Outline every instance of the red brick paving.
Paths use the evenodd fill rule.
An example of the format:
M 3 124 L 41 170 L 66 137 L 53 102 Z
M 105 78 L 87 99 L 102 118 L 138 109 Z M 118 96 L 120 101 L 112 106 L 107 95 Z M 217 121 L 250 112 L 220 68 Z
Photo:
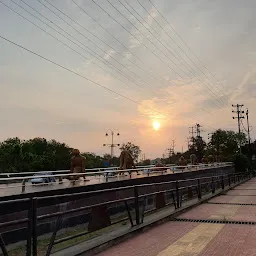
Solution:
M 256 195 L 255 197 L 253 196 L 230 196 L 222 195 L 224 196 L 219 196 L 208 201 L 211 202 L 226 203 L 230 203 L 232 201 L 234 203 L 247 203 L 256 204 Z
M 198 223 L 187 223 L 173 222 L 169 222 L 153 228 L 132 238 L 109 249 L 97 255 L 100 256 L 155 256 L 164 249 L 171 244 L 183 236 L 197 226 L 198 226 Z
M 252 256 L 256 255 L 256 246 L 255 241 L 256 233 L 256 229 L 254 226 L 244 225 L 226 225 L 219 233 L 198 256 Z
M 99 256 L 155 256 L 181 238 L 190 231 L 202 224 L 189 222 L 169 222 L 155 227 L 107 250 L 97 255 Z M 187 255 L 191 256 L 195 255 L 206 256 L 256 256 L 256 245 L 255 241 L 256 235 L 256 227 L 251 225 L 226 224 L 202 250 L 199 254 L 195 254 L 184 247 L 184 252 L 178 255 L 183 256 Z M 243 221 L 256 221 L 256 206 L 221 205 L 213 204 L 202 204 L 180 215 L 179 218 L 204 219 L 210 218 L 211 216 L 220 217 L 227 215 L 227 219 Z M 209 201 L 225 203 L 231 202 L 236 203 L 256 203 L 256 190 L 251 192 L 251 194 L 255 194 L 255 196 L 219 196 Z M 252 182 L 242 185 L 236 188 L 247 188 L 252 187 Z M 248 193 L 241 190 L 234 190 L 228 194 Z M 201 239 L 196 235 L 196 239 Z M 209 224 L 213 226 L 217 224 Z M 256 186 L 256 181 L 254 185 Z

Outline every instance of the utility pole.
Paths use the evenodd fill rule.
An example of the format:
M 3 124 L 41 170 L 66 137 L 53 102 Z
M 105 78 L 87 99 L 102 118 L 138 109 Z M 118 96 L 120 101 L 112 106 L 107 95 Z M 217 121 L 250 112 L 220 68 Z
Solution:
M 201 127 L 203 127 L 199 124 L 196 124 L 196 132 L 197 138 L 201 137 Z
M 174 156 L 175 148 L 175 140 L 172 140 L 172 153 Z
M 193 126 L 191 127 L 189 127 L 189 134 L 191 134 L 191 137 L 193 140 L 195 132 L 194 129 L 196 127 Z
M 248 108 L 246 112 L 247 126 L 248 140 L 249 147 L 249 151 L 250 163 L 252 160 L 252 154 L 251 143 L 250 132 L 249 117 L 249 113 Z
M 240 137 L 241 133 L 241 119 L 243 119 L 244 118 L 243 113 L 244 115 L 244 110 L 243 112 L 242 107 L 245 105 L 241 104 L 235 104 L 237 105 L 232 105 L 233 109 L 235 106 L 236 110 L 232 110 L 232 113 L 236 113 L 238 115 L 234 117 L 233 115 L 233 119 L 237 119 L 238 120 L 238 124 L 239 140 L 239 150 L 241 154 L 241 141 Z
M 209 140 L 213 137 L 211 136 L 215 133 L 208 133 L 208 140 Z
M 188 149 L 189 151 L 190 147 L 191 138 L 187 138 L 187 144 Z
M 120 136 L 120 134 L 118 131 L 115 135 L 114 131 L 111 130 L 110 132 L 112 133 L 110 133 L 111 137 L 111 144 L 103 144 L 103 146 L 109 146 L 111 149 L 111 159 L 113 158 L 114 154 L 114 147 L 119 146 L 121 145 L 119 144 L 114 144 L 114 135 L 119 136 Z M 105 136 L 107 137 L 109 136 L 108 132 L 106 132 Z

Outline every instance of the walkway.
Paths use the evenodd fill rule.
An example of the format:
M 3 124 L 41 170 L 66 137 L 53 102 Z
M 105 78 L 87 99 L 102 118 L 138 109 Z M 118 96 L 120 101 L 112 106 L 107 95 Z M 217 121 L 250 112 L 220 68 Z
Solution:
M 212 199 L 208 202 L 200 205 L 176 217 L 176 220 L 154 227 L 145 232 L 140 234 L 97 255 L 100 256 L 193 256 L 197 255 L 202 256 L 251 256 L 256 255 L 256 246 L 255 242 L 256 232 L 256 177 L 249 181 L 229 191 L 225 194 Z

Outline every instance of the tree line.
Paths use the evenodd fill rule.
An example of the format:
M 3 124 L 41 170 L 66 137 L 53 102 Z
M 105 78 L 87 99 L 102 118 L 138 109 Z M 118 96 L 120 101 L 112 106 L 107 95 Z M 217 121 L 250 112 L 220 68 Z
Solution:
M 31 171 L 35 172 L 40 171 L 68 170 L 70 167 L 70 161 L 72 150 L 73 148 L 64 143 L 59 142 L 55 140 L 47 140 L 44 138 L 35 138 L 27 140 L 22 140 L 16 137 L 17 138 L 10 138 L 0 143 L 0 172 L 3 173 L 26 172 Z M 114 157 L 113 159 L 107 154 L 102 157 L 91 152 L 84 152 L 80 153 L 86 158 L 86 169 L 107 167 L 111 165 L 118 166 L 119 164 L 119 157 Z M 122 145 L 120 149 L 125 149 L 132 150 L 134 158 L 138 158 L 140 151 L 139 147 L 129 142 Z
M 72 149 L 67 144 L 59 142 L 55 140 L 47 140 L 44 138 L 37 138 L 26 140 L 22 140 L 18 138 L 10 138 L 0 143 L 0 172 L 16 172 L 39 171 L 43 171 L 66 170 L 70 168 L 70 161 Z M 180 156 L 184 156 L 188 160 L 191 154 L 195 154 L 200 163 L 205 158 L 211 159 L 214 161 L 233 161 L 248 162 L 252 155 L 256 155 L 256 140 L 252 145 L 250 150 L 245 134 L 239 134 L 233 131 L 223 130 L 219 129 L 212 134 L 208 143 L 205 142 L 202 137 L 198 137 L 192 138 L 189 149 L 183 153 L 178 152 L 160 161 L 165 164 L 170 163 L 177 164 Z M 86 159 L 86 168 L 101 168 L 111 166 L 119 166 L 119 157 L 112 157 L 108 154 L 101 156 L 91 152 L 83 152 L 82 154 Z M 152 162 L 148 159 L 139 163 L 138 163 L 138 159 L 141 152 L 140 147 L 129 142 L 124 144 L 120 147 L 120 151 L 125 149 L 130 151 L 135 161 L 139 164 L 147 165 Z M 239 154 L 239 145 L 242 145 L 242 155 Z M 247 160 L 245 156 L 248 156 Z

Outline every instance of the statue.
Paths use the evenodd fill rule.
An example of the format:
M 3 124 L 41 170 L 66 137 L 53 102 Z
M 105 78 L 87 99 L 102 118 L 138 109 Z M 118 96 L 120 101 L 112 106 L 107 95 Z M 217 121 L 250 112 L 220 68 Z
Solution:
M 190 156 L 190 160 L 192 165 L 196 165 L 197 161 L 197 158 L 195 154 L 191 154 Z
M 135 168 L 137 167 L 135 166 L 133 158 L 131 154 L 128 150 L 123 150 L 120 155 L 120 170 L 123 170 Z M 131 174 L 131 171 L 129 171 L 129 174 Z M 138 170 L 137 173 L 138 175 Z

